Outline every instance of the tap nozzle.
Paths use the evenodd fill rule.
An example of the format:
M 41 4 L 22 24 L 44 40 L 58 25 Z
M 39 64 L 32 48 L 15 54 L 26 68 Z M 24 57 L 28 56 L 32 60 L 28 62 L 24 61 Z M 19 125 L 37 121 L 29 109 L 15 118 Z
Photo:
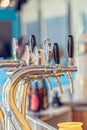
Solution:
M 72 78 L 72 72 L 68 72 L 68 74 L 70 81 L 70 85 L 71 93 L 74 93 L 74 86 Z
M 49 84 L 50 88 L 51 91 L 52 89 L 52 85 L 49 78 L 47 76 L 47 80 Z
M 49 84 L 50 90 L 52 90 L 52 85 L 49 78 L 51 76 L 47 75 L 43 76 L 42 74 L 41 79 L 47 79 L 47 80 Z M 40 79 L 40 78 L 39 77 L 39 79 Z
M 55 74 L 55 77 L 58 83 L 61 94 L 63 94 L 63 92 L 62 85 L 61 85 L 59 76 Z

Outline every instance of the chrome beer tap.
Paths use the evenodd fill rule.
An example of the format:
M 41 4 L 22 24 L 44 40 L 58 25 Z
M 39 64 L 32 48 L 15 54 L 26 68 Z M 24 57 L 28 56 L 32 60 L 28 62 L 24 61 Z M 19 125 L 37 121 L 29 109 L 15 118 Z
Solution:
M 4 62 L 6 66 L 12 67 L 11 62 L 16 64 L 13 64 L 13 67 L 18 67 L 20 68 L 15 68 L 15 73 L 13 70 L 13 74 L 11 74 L 9 78 L 4 85 L 5 91 L 4 89 L 3 98 L 4 99 L 3 101 L 5 109 L 9 112 L 11 111 L 11 116 L 10 120 L 11 120 L 12 120 L 13 126 L 15 126 L 16 129 L 21 130 L 32 130 L 32 129 L 31 125 L 27 122 L 26 117 L 26 103 L 27 89 L 30 83 L 34 80 L 34 81 L 40 79 L 47 78 L 47 79 L 49 83 L 49 77 L 54 77 L 57 79 L 61 93 L 63 93 L 62 87 L 60 81 L 60 76 L 62 76 L 65 74 L 63 73 L 68 73 L 72 84 L 71 88 L 72 92 L 74 92 L 72 80 L 72 74 L 71 72 L 77 71 L 77 66 L 76 68 L 73 64 L 73 47 L 74 49 L 72 37 L 73 36 L 69 35 L 68 50 L 69 61 L 69 65 L 66 67 L 60 65 L 60 60 L 59 47 L 57 43 L 54 44 L 53 49 L 51 44 L 50 39 L 45 40 L 44 45 L 44 49 L 41 49 L 36 46 L 35 45 L 33 51 L 30 43 L 30 45 L 26 45 L 25 50 L 26 58 L 25 62 L 19 62 L 22 61 L 17 59 L 17 54 L 18 53 L 14 52 L 15 60 L 13 60 L 6 63 L 7 62 L 6 61 Z M 53 55 L 56 64 L 55 66 L 51 66 L 48 64 L 50 61 Z M 9 127 L 10 125 L 8 127 L 7 129 L 5 125 L 5 130 L 11 130 L 13 129 Z M 13 50 L 18 51 L 16 47 L 14 46 L 15 49 Z M 0 67 L 1 66 L 4 67 L 1 63 L 0 61 Z M 9 125 L 12 122 L 10 121 Z M 52 90 L 52 86 L 50 86 L 51 88 Z M 10 116 L 7 114 L 6 112 L 7 116 Z M 13 41 L 16 42 L 16 40 Z M 3 60 L 2 62 L 3 64 Z M 15 44 L 16 46 L 16 43 Z M 9 63 L 10 62 L 10 65 Z
M 65 75 L 64 74 L 62 71 L 62 69 L 60 65 L 60 56 L 59 47 L 57 43 L 54 43 L 53 50 L 53 54 L 56 65 L 56 68 L 57 66 L 60 70 L 61 68 L 61 75 Z M 63 92 L 62 85 L 61 85 L 59 76 L 56 74 L 54 74 L 55 78 L 56 78 L 59 85 L 60 91 L 62 94 Z
M 26 65 L 33 65 L 37 64 L 37 60 L 38 56 L 37 58 L 38 54 L 38 50 L 36 44 L 36 39 L 35 35 L 30 35 L 29 40 L 29 44 L 25 45 L 25 55 Z
M 0 63 L 0 68 L 5 68 L 12 67 L 16 67 L 16 68 L 20 66 L 25 66 L 25 62 L 19 59 L 18 58 L 18 40 L 15 38 L 13 38 L 12 43 L 12 50 L 13 56 L 13 60 L 8 59 L 6 60 L 1 60 Z
M 19 63 L 24 63 L 19 61 L 21 60 L 18 60 L 18 42 L 16 38 L 13 38 L 12 45 L 12 50 L 14 59 L 12 60 L 6 60 L 1 62 L 4 63 L 5 63 L 4 66 L 1 67 L 12 67 L 11 70 L 10 70 L 6 72 L 8 76 L 8 78 L 6 84 L 4 84 L 2 94 L 2 98 L 4 107 L 7 114 L 5 116 L 5 130 L 12 130 L 12 127 L 11 120 L 14 120 L 15 123 L 15 120 L 13 116 L 12 118 L 12 114 L 9 106 L 10 102 L 9 104 L 9 98 L 10 84 L 11 80 L 10 77 L 14 72 L 17 68 L 18 66 L 22 65 Z M 1 63 L 0 65 L 2 65 Z M 15 66 L 16 68 L 14 68 Z M 18 129 L 20 130 L 20 128 Z
M 50 39 L 46 39 L 44 42 L 43 46 L 45 55 L 45 65 L 50 65 L 50 62 L 53 56 L 52 44 Z M 46 77 L 50 87 L 50 90 L 52 90 L 52 86 L 48 75 Z
M 74 43 L 73 36 L 72 35 L 68 35 L 68 66 L 71 68 L 73 68 L 74 64 Z M 71 93 L 74 93 L 74 87 L 72 77 L 72 72 L 68 72 L 69 80 L 70 78 L 70 83 Z

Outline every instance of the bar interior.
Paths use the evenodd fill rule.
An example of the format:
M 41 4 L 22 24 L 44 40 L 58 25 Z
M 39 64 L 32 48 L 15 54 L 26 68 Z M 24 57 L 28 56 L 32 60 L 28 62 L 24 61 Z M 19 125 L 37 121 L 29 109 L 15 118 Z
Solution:
M 87 66 L 86 58 L 87 54 L 87 0 L 23 0 L 0 0 L 0 130 L 87 130 L 87 80 L 86 76 Z

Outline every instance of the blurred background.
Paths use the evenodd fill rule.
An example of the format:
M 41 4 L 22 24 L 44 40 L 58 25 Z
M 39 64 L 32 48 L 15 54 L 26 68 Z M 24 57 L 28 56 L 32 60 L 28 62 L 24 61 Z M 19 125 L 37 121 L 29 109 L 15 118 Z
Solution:
M 44 39 L 49 38 L 51 39 L 52 43 L 57 42 L 58 42 L 60 48 L 61 58 L 61 64 L 63 65 L 67 65 L 67 47 L 66 49 L 67 43 L 67 38 L 68 34 L 72 34 L 74 36 L 75 48 L 75 64 L 80 68 L 78 71 L 78 77 L 80 76 L 82 80 L 82 75 L 79 75 L 79 73 L 85 75 L 84 73 L 87 65 L 83 65 L 84 61 L 86 60 L 86 56 L 83 56 L 83 52 L 85 52 L 84 48 L 86 48 L 87 36 L 86 37 L 87 29 L 87 11 L 86 0 L 53 0 L 55 1 L 46 0 L 0 0 L 0 59 L 6 58 L 4 59 L 11 58 L 12 56 L 11 46 L 12 44 L 12 38 L 15 37 L 19 40 L 22 37 L 26 37 L 27 41 L 29 38 L 30 34 L 34 34 L 36 37 L 36 41 L 38 46 L 42 47 L 44 40 Z M 85 92 L 83 88 L 81 88 L 80 93 L 80 97 L 82 98 L 87 97 L 86 90 Z M 77 78 L 75 85 L 76 86 L 81 86 L 78 84 L 83 84 L 83 82 L 81 79 L 78 83 L 78 79 Z M 65 87 L 66 86 L 68 81 L 67 82 L 65 78 L 64 83 Z M 76 95 L 74 95 L 75 98 L 79 98 L 78 97 L 77 91 L 76 90 Z
M 87 71 L 87 62 L 86 64 L 87 58 L 87 1 L 85 0 L 33 0 L 0 0 L 0 57 L 1 61 L 4 57 L 4 59 L 12 58 L 12 53 L 11 48 L 12 42 L 12 38 L 15 37 L 19 39 L 22 37 L 26 37 L 27 40 L 29 40 L 29 35 L 33 33 L 36 37 L 37 45 L 41 47 L 44 41 L 44 39 L 49 38 L 51 39 L 52 43 L 57 42 L 58 42 L 60 48 L 61 56 L 61 65 L 67 65 L 67 51 L 66 47 L 67 43 L 67 36 L 71 33 L 74 37 L 75 47 L 74 45 L 75 51 L 75 56 L 74 54 L 75 60 L 75 64 L 78 68 L 78 70 L 77 74 L 74 74 L 73 77 L 75 89 L 75 93 L 71 95 L 69 88 L 69 81 L 66 77 L 68 76 L 65 76 L 65 78 L 61 78 L 62 86 L 63 86 L 65 90 L 63 95 L 62 96 L 59 92 L 58 95 L 60 98 L 62 103 L 66 105 L 67 103 L 69 106 L 73 106 L 74 116 L 74 120 L 80 121 L 84 119 L 84 123 L 86 118 L 85 119 L 84 114 L 87 118 L 87 88 L 87 75 L 86 77 Z M 0 70 L 1 78 L 1 82 L 0 87 L 2 90 L 2 87 L 7 78 L 7 77 L 4 72 L 4 71 Z M 55 81 L 52 81 L 52 85 L 55 91 L 55 88 L 56 90 L 58 84 L 55 83 Z M 78 108 L 78 104 L 80 105 L 79 110 Z M 51 96 L 53 92 L 50 92 Z M 2 78 L 2 74 L 3 72 L 3 76 Z M 77 118 L 78 115 L 78 120 Z
M 56 0 L 52 1 L 48 0 L 13 0 L 9 2 L 6 8 L 0 8 L 0 42 L 2 42 L 5 44 L 7 44 L 7 47 L 10 48 L 11 41 L 13 37 L 15 37 L 19 38 L 22 36 L 26 36 L 31 34 L 35 34 L 37 39 L 37 43 L 40 47 L 46 37 L 50 37 L 53 43 L 57 41 L 60 45 L 62 50 L 66 53 L 65 47 L 67 39 L 66 41 L 66 39 L 68 34 L 73 34 L 76 42 L 77 41 L 78 41 L 80 36 L 83 34 L 85 34 L 87 31 L 87 26 L 86 24 L 87 20 L 86 5 L 86 1 L 84 0 L 80 0 L 80 2 L 77 0 Z M 7 52 L 7 55 L 10 56 L 10 53 Z M 1 3 L 3 3 L 3 0 L 1 0 Z M 5 2 L 8 1 L 10 0 L 5 0 Z M 5 5 L 1 4 L 2 5 L 4 6 Z

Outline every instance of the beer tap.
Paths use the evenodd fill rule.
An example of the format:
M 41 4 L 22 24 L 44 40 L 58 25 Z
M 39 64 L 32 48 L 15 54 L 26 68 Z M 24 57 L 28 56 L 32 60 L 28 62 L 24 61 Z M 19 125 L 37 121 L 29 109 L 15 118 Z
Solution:
M 7 63 L 5 64 L 5 67 L 13 67 L 13 68 L 11 68 L 10 70 L 5 73 L 8 75 L 9 78 L 13 74 L 15 70 L 14 67 L 19 67 L 17 65 L 18 62 L 21 62 L 18 60 L 18 40 L 15 38 L 12 39 L 12 53 L 13 53 L 13 57 L 14 59 L 11 61 L 11 60 L 5 60 L 5 61 L 2 61 L 3 63 Z M 7 101 L 5 101 L 7 98 L 10 98 L 8 96 L 9 91 L 6 91 L 6 90 L 9 90 L 9 86 L 8 85 L 5 86 L 5 85 L 3 86 L 3 91 L 2 91 L 4 96 L 3 99 L 2 99 L 5 105 L 6 105 Z M 1 65 L 3 65 L 0 63 Z M 8 104 L 9 104 L 9 101 Z M 13 63 L 11 64 L 11 63 Z M 6 65 L 8 65 L 6 66 Z M 7 96 L 5 97 L 5 96 Z M 15 64 L 14 63 L 15 63 Z M 20 64 L 20 63 L 19 63 Z M 13 64 L 13 65 L 12 65 Z M 8 93 L 7 93 L 8 92 Z
M 28 43 L 25 47 L 25 55 L 26 65 L 36 64 L 33 62 L 37 62 L 35 61 L 37 57 L 34 56 L 34 50 L 36 46 L 36 39 L 35 35 L 30 35 L 29 40 L 29 45 Z
M 45 60 L 46 52 L 45 54 L 43 49 L 38 49 L 38 65 L 42 65 L 45 66 L 46 62 L 46 58 Z M 42 80 L 43 78 L 47 79 L 48 82 L 50 87 L 50 90 L 52 90 L 52 86 L 50 80 L 49 79 L 49 75 L 44 75 L 46 76 L 42 76 Z M 47 56 L 48 56 L 48 55 L 47 54 Z
M 12 50 L 13 56 L 13 60 L 8 59 L 6 60 L 1 60 L 0 63 L 0 68 L 4 68 L 5 66 L 5 68 L 10 67 L 16 67 L 16 68 L 20 66 L 25 66 L 25 62 L 19 59 L 18 58 L 18 40 L 15 38 L 13 38 L 12 43 Z
M 11 119 L 13 119 L 14 126 L 18 126 L 18 129 L 30 130 L 32 129 L 30 125 L 26 120 L 25 116 L 26 114 L 26 105 L 27 89 L 29 85 L 31 82 L 40 79 L 38 80 L 45 78 L 48 80 L 50 87 L 51 90 L 52 88 L 51 83 L 49 77 L 53 76 L 57 79 L 59 86 L 60 92 L 63 93 L 63 90 L 60 81 L 60 76 L 62 76 L 65 74 L 63 73 L 68 73 L 71 83 L 71 91 L 74 92 L 72 77 L 72 73 L 71 72 L 77 71 L 77 67 L 76 67 L 72 64 L 74 64 L 73 56 L 74 50 L 73 52 L 74 46 L 73 38 L 70 34 L 68 37 L 68 52 L 69 62 L 67 67 L 61 66 L 60 63 L 60 58 L 59 47 L 57 43 L 54 43 L 53 49 L 52 50 L 52 45 L 50 39 L 46 39 L 44 43 L 44 49 L 41 49 L 36 46 L 36 42 L 34 44 L 35 37 L 32 37 L 31 39 L 33 38 L 33 40 L 31 40 L 29 45 L 26 45 L 25 50 L 26 60 L 25 62 L 20 62 L 22 61 L 17 59 L 18 55 L 18 43 L 16 39 L 13 39 L 13 46 L 12 44 L 13 50 L 14 60 L 7 62 L 5 65 L 12 67 L 12 63 L 16 63 L 14 64 L 13 64 L 13 68 L 15 65 L 16 69 L 18 66 L 22 66 L 16 70 L 11 74 L 9 78 L 6 82 L 3 88 L 3 103 L 6 111 L 7 109 L 8 113 L 11 109 L 12 116 Z M 56 65 L 54 66 L 50 66 L 49 64 L 51 60 L 52 56 L 54 56 L 54 58 Z M 7 124 L 6 128 L 8 127 L 8 130 L 12 130 L 12 128 L 10 128 Z M 4 62 L 1 62 L 0 61 L 0 66 L 2 66 Z M 17 125 L 15 125 L 15 121 L 17 124 Z M 10 121 L 9 125 L 11 123 Z M 8 114 L 7 117 L 9 116 Z M 26 62 L 26 65 L 25 63 Z
M 49 65 L 53 55 L 52 44 L 50 39 L 46 39 L 44 42 L 44 46 L 45 56 L 45 64 L 48 65 Z M 52 86 L 48 75 L 46 75 L 46 78 L 49 84 L 50 88 L 50 90 L 52 90 Z
M 74 65 L 74 43 L 73 36 L 72 35 L 68 35 L 68 66 L 72 68 Z M 74 87 L 72 77 L 72 72 L 67 72 L 70 80 L 70 83 L 71 93 L 74 93 Z
M 57 43 L 54 43 L 53 50 L 53 54 L 56 65 L 56 67 L 60 68 L 61 69 L 62 69 L 60 65 L 60 58 L 59 47 Z M 62 94 L 63 92 L 62 85 L 61 85 L 59 76 L 56 74 L 54 74 L 55 77 L 59 85 L 60 91 Z M 61 75 L 65 75 L 62 73 L 61 73 Z M 60 71 L 62 72 L 62 70 Z

